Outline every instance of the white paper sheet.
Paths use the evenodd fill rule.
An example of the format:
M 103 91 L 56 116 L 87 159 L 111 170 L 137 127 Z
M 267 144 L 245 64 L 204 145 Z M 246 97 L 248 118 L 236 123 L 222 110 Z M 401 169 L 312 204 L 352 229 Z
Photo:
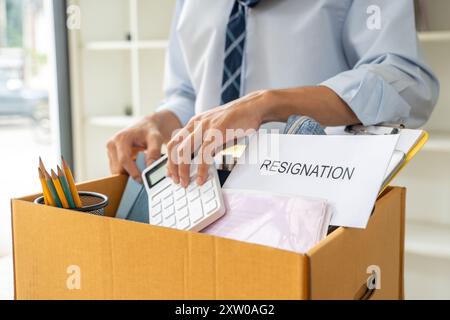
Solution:
M 402 161 L 404 161 L 406 156 L 413 148 L 417 144 L 424 133 L 424 130 L 400 129 L 400 136 L 396 147 L 396 151 L 386 172 L 385 177 L 385 181 L 389 180 L 389 179 Z M 326 129 L 327 135 L 344 135 L 348 136 L 352 134 L 345 131 L 345 127 L 331 127 Z M 380 127 L 372 126 L 368 128 L 371 132 L 382 135 L 392 131 L 392 128 L 388 127 Z
M 366 227 L 383 182 L 389 164 L 400 135 L 372 136 L 316 136 L 272 135 L 260 134 L 251 138 L 245 155 L 233 171 L 225 184 L 224 189 L 236 189 L 264 191 L 327 199 L 334 210 L 331 225 L 359 228 Z M 283 172 L 283 163 L 285 169 L 291 167 Z

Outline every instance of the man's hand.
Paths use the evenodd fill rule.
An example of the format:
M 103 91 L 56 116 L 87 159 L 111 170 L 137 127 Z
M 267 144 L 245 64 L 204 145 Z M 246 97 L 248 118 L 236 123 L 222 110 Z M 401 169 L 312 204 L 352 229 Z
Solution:
M 198 155 L 196 158 L 198 161 L 197 183 L 202 186 L 208 178 L 208 170 L 213 161 L 214 156 L 217 150 L 229 142 L 255 132 L 259 128 L 262 123 L 263 117 L 262 108 L 258 108 L 264 105 L 266 97 L 265 92 L 256 92 L 224 106 L 194 117 L 168 144 L 168 156 L 167 175 L 172 178 L 175 183 L 179 184 L 183 187 L 187 187 L 190 183 L 190 166 L 192 162 L 192 155 L 198 150 Z
M 117 134 L 108 142 L 107 146 L 110 168 L 112 174 L 129 174 L 135 180 L 142 183 L 141 173 L 136 164 L 134 158 L 137 150 L 144 150 L 146 157 L 146 164 L 149 166 L 161 157 L 161 151 L 162 145 L 170 139 L 172 132 L 181 127 L 178 118 L 170 112 L 165 111 L 146 117 L 134 125 L 128 128 L 123 130 Z M 164 126 L 161 125 L 163 122 Z

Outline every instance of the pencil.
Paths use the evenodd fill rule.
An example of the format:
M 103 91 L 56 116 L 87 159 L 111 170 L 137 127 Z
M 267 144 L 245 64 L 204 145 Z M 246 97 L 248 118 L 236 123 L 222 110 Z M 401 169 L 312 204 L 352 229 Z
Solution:
M 49 205 L 48 194 L 46 191 L 46 187 L 45 178 L 42 173 L 40 168 L 38 168 L 39 173 L 39 177 L 41 184 L 44 200 L 44 204 L 47 205 Z
M 44 169 L 43 174 L 44 174 L 46 183 L 50 192 L 50 194 L 53 199 L 55 203 L 56 207 L 62 208 L 62 204 L 60 199 L 59 198 L 54 185 L 51 177 L 48 172 Z
M 54 171 L 52 169 L 51 171 L 51 177 L 58 196 L 61 201 L 62 207 L 65 209 L 70 209 L 69 203 L 68 202 L 66 198 L 62 187 L 58 177 Z
M 65 175 L 66 178 L 69 185 L 70 191 L 72 195 L 76 208 L 82 208 L 83 206 L 82 202 L 79 195 L 71 170 L 64 158 L 62 156 L 62 164 Z
M 43 162 L 41 157 L 39 157 L 39 167 L 43 175 L 46 171 L 46 169 Z M 45 179 L 45 174 L 44 177 Z
M 51 194 L 45 179 L 45 175 L 42 172 L 41 168 L 38 168 L 40 181 L 41 182 L 44 198 L 45 204 L 53 207 L 56 205 L 54 200 Z
M 45 173 L 47 173 L 47 172 L 41 157 L 39 157 L 39 174 L 41 181 L 41 185 L 44 181 L 46 187 L 42 186 L 43 190 L 44 193 L 45 193 L 45 189 L 47 189 L 47 198 L 45 194 L 44 195 L 44 198 L 47 205 L 50 205 L 50 203 L 53 203 L 52 206 L 56 206 L 56 203 L 47 183 Z
M 63 172 L 59 166 L 57 167 L 58 177 L 64 193 L 70 208 L 73 209 L 75 209 L 75 204 L 71 194 L 70 188 L 66 178 Z

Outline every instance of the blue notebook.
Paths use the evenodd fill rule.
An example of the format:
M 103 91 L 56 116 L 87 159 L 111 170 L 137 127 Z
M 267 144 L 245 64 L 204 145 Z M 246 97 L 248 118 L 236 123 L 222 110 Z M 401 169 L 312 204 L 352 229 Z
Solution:
M 116 216 L 117 218 L 127 220 L 144 223 L 149 223 L 149 219 L 148 214 L 149 213 L 147 193 L 144 186 L 135 181 L 134 179 L 130 178 L 128 181 L 121 200 Z M 145 161 L 145 153 L 139 153 L 136 162 L 139 170 L 143 171 L 147 168 Z

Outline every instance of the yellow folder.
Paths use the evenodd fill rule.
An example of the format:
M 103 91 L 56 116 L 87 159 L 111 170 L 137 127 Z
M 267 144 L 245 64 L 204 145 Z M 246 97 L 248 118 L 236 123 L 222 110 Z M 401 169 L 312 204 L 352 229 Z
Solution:
M 423 148 L 429 139 L 429 133 L 425 131 L 421 131 L 422 133 L 421 135 L 414 145 L 410 148 L 408 152 L 405 153 L 405 157 L 404 159 L 400 164 L 391 174 L 390 178 L 385 183 L 382 189 L 382 193 L 390 184 L 408 164 Z

